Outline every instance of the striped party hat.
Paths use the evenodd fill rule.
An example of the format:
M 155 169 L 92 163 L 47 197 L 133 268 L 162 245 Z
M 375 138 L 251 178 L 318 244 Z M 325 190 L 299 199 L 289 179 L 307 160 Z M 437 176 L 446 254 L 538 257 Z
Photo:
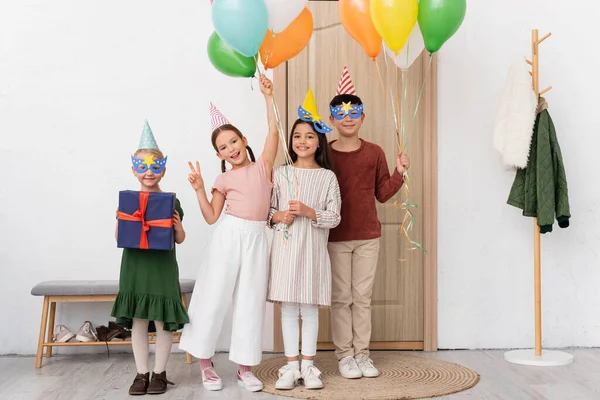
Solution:
M 230 124 L 230 122 L 223 115 L 214 105 L 211 101 L 209 111 L 211 123 L 211 127 L 212 131 L 226 124 Z
M 356 95 L 356 91 L 353 83 L 350 77 L 348 70 L 346 66 L 344 66 L 342 74 L 339 82 L 337 88 L 336 95 L 348 94 L 352 95 Z

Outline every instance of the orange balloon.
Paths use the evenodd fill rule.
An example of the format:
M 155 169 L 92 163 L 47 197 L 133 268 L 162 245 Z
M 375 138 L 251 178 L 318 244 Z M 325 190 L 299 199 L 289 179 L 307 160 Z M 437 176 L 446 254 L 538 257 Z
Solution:
M 370 15 L 370 0 L 339 0 L 339 16 L 343 26 L 350 35 L 361 45 L 368 56 L 375 60 L 382 48 L 382 39 L 376 30 Z
M 275 34 L 269 29 L 259 51 L 262 63 L 266 69 L 272 69 L 276 67 L 280 64 L 298 55 L 308 44 L 312 35 L 313 27 L 313 19 L 312 14 L 308 8 L 304 8 L 298 17 L 282 32 Z

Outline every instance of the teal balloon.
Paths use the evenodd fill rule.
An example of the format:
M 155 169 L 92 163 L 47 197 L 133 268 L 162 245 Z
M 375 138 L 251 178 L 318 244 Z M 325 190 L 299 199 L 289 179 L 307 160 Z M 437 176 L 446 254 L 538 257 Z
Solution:
M 419 4 L 418 21 L 424 41 L 426 49 L 431 53 L 437 52 L 445 43 L 449 39 L 454 35 L 461 25 L 464 19 L 466 12 L 466 0 L 420 0 Z
M 244 56 L 251 57 L 257 54 L 266 34 L 268 27 L 268 17 L 267 10 L 264 0 L 215 0 L 212 6 L 212 19 L 215 30 L 224 41 L 232 48 Z
M 207 50 L 208 56 L 212 64 L 217 70 L 226 75 L 233 77 L 252 77 L 256 71 L 256 60 L 252 57 L 245 57 L 233 49 L 222 40 L 215 31 L 210 37 L 208 41 Z

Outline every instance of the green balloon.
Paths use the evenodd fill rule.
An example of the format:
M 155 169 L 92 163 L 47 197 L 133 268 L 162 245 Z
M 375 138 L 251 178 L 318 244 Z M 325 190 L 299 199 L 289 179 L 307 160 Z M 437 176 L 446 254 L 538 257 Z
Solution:
M 253 77 L 256 71 L 256 62 L 254 58 L 244 56 L 234 50 L 214 32 L 209 38 L 207 47 L 208 57 L 215 68 L 223 74 L 233 77 Z
M 419 26 L 423 37 L 426 49 L 431 53 L 438 51 L 447 40 L 458 30 L 464 19 L 466 12 L 466 0 L 420 0 L 419 4 L 418 19 Z

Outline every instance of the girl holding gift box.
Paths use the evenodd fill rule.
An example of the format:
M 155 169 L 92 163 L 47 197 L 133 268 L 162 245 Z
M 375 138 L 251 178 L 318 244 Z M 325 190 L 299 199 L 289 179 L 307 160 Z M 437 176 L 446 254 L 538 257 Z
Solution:
M 329 231 L 340 223 L 341 196 L 337 179 L 331 168 L 330 157 L 326 133 L 331 130 L 321 122 L 310 90 L 302 107 L 298 109 L 299 118 L 293 124 L 289 140 L 289 153 L 294 165 L 285 165 L 275 169 L 269 225 L 276 227 L 273 239 L 268 297 L 268 301 L 281 302 L 283 343 L 287 364 L 279 370 L 279 377 L 274 388 L 281 390 L 293 389 L 301 377 L 306 389 L 319 389 L 324 386 L 320 378 L 321 372 L 312 364 L 316 353 L 318 329 L 318 307 L 331 305 L 331 269 L 327 246 Z M 299 314 L 302 318 L 302 369 L 299 360 Z
M 190 163 L 189 181 L 196 192 L 202 214 L 207 223 L 214 224 L 219 218 L 225 205 L 225 213 L 220 224 L 213 234 L 206 256 L 198 273 L 189 311 L 191 322 L 184 327 L 179 347 L 200 359 L 203 386 L 208 390 L 222 390 L 222 382 L 217 374 L 211 361 L 228 307 L 233 303 L 233 324 L 229 359 L 238 364 L 238 384 L 251 391 L 262 390 L 263 384 L 250 372 L 250 366 L 259 364 L 262 357 L 262 334 L 268 275 L 268 245 L 266 233 L 266 221 L 269 215 L 273 162 L 277 154 L 278 136 L 274 114 L 271 110 L 273 98 L 272 82 L 263 75 L 260 79 L 260 88 L 265 98 L 269 123 L 269 130 L 262 155 L 256 160 L 242 133 L 234 126 L 211 104 L 210 111 L 212 126 L 212 144 L 222 162 L 222 174 L 218 176 L 211 190 L 213 199 L 208 200 L 198 161 L 195 167 Z M 226 172 L 226 162 L 231 165 L 231 169 Z
M 137 374 L 129 390 L 130 395 L 157 394 L 164 393 L 171 382 L 167 380 L 165 368 L 171 351 L 172 341 L 172 332 L 180 329 L 190 320 L 183 304 L 179 282 L 179 273 L 175 247 L 170 250 L 162 250 L 123 248 L 118 294 L 111 314 L 120 326 L 132 329 L 132 344 Z M 149 126 L 146 121 L 138 149 L 132 157 L 133 173 L 141 184 L 141 195 L 146 196 L 162 192 L 159 185 L 165 173 L 166 158 L 159 149 Z M 182 224 L 184 214 L 178 199 L 175 199 L 175 208 L 172 218 L 175 243 L 180 244 L 184 241 L 186 234 Z M 150 381 L 148 366 L 149 350 L 148 331 L 156 332 L 155 367 Z M 122 213 L 118 211 L 117 216 L 121 219 Z M 118 237 L 118 225 L 114 236 Z

